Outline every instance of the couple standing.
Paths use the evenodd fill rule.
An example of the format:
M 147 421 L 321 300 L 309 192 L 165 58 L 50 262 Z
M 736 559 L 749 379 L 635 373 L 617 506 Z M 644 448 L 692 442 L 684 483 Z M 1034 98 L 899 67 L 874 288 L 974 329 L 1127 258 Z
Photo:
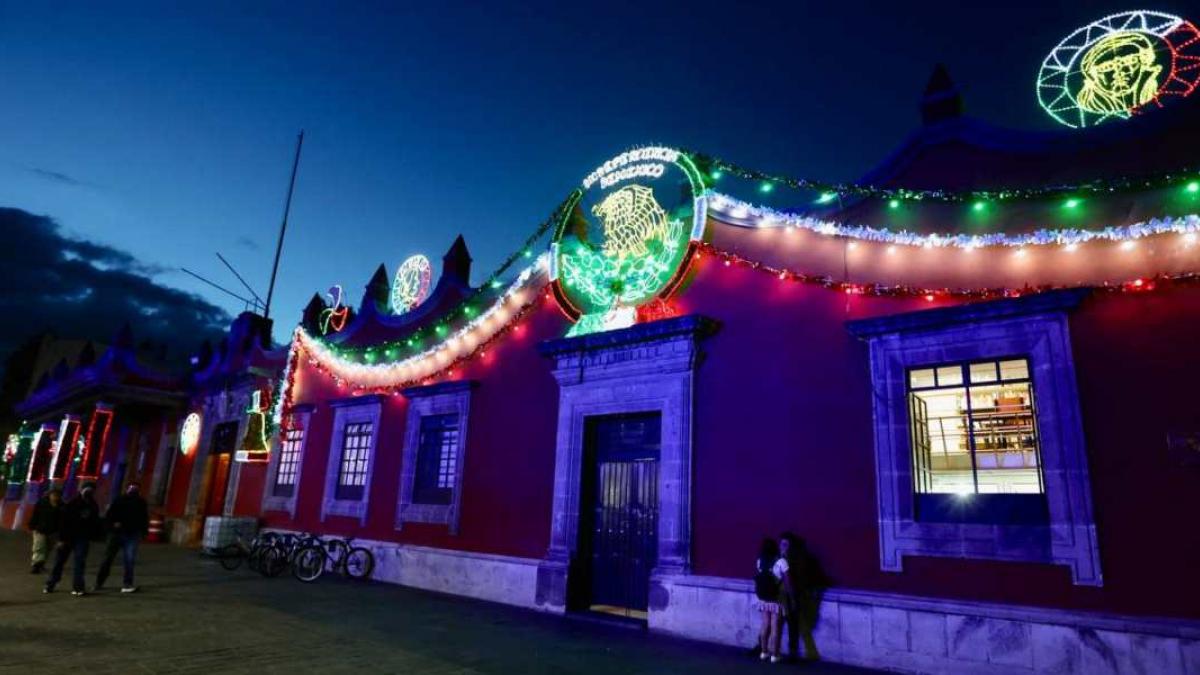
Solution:
M 766 537 L 762 543 L 757 561 L 754 581 L 757 604 L 762 620 L 758 643 L 759 659 L 773 663 L 782 662 L 781 645 L 784 626 L 788 628 L 790 652 L 794 659 L 799 654 L 799 638 L 803 636 L 805 643 L 804 657 L 814 661 L 818 656 L 812 632 L 816 617 L 817 594 L 821 585 L 820 574 L 803 541 L 792 533 L 784 533 L 777 541 Z
M 53 548 L 56 557 L 42 592 L 51 594 L 61 579 L 68 559 L 74 557 L 72 596 L 85 596 L 85 580 L 86 560 L 91 542 L 102 537 L 104 528 L 99 506 L 94 498 L 95 483 L 89 481 L 82 484 L 77 495 L 64 506 L 59 489 L 53 489 L 36 504 L 30 526 L 34 535 L 31 573 L 39 573 L 45 565 L 48 549 Z M 130 483 L 125 494 L 117 498 L 110 507 L 107 516 L 109 535 L 104 556 L 97 574 L 95 590 L 102 589 L 118 551 L 122 553 L 124 572 L 122 593 L 130 593 L 138 590 L 132 583 L 138 543 L 148 528 L 148 508 L 137 483 Z

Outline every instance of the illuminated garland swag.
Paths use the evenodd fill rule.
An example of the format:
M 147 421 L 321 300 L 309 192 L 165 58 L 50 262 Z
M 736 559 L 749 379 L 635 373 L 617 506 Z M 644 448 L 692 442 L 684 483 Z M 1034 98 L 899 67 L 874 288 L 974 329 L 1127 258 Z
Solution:
M 398 394 L 405 387 L 431 382 L 484 353 L 498 340 L 510 333 L 543 295 L 544 287 L 533 288 L 533 274 L 545 274 L 547 259 L 543 256 L 525 270 L 493 306 L 479 315 L 476 304 L 483 293 L 502 287 L 501 276 L 518 260 L 532 257 L 532 246 L 563 218 L 563 210 L 578 201 L 577 189 L 527 238 L 522 247 L 508 257 L 472 296 L 444 314 L 441 320 L 400 340 L 360 348 L 335 346 L 299 326 L 294 333 L 285 370 L 273 402 L 275 427 L 281 425 L 291 410 L 296 371 L 301 359 L 341 385 L 350 384 L 356 393 Z M 708 192 L 711 208 L 737 220 L 754 219 L 763 227 L 800 227 L 825 235 L 916 246 L 954 246 L 966 248 L 1044 244 L 1070 244 L 1095 240 L 1118 241 L 1166 233 L 1181 233 L 1193 236 L 1200 231 L 1200 216 L 1191 215 L 1099 230 L 1061 229 L 1014 235 L 995 233 L 980 235 L 915 233 L 823 221 L 746 203 L 729 196 Z M 698 156 L 699 163 L 707 163 L 710 177 L 725 169 L 751 179 L 768 180 L 798 188 L 882 197 L 941 200 L 951 202 L 983 198 L 1043 198 L 1062 193 L 1096 193 L 1171 185 L 1181 179 L 1178 173 L 1145 180 L 1121 179 L 1112 182 L 1022 190 L 971 192 L 888 190 L 865 186 L 781 178 Z M 922 298 L 931 301 L 940 297 L 978 300 L 1017 296 L 1051 290 L 1053 286 L 1015 288 L 959 289 L 852 283 L 771 266 L 701 243 L 695 257 L 713 256 L 728 266 L 746 267 L 776 276 L 782 281 L 811 284 L 847 294 Z M 458 353 L 451 359 L 446 351 L 493 316 L 495 311 L 517 292 L 530 294 L 502 325 L 468 349 L 452 349 Z M 1097 286 L 1105 290 L 1148 291 L 1157 287 L 1200 282 L 1200 275 L 1192 273 Z M 450 334 L 451 322 L 465 320 L 467 324 Z M 426 348 L 425 341 L 432 336 L 437 341 Z M 401 349 L 409 355 L 400 358 Z
M 1008 188 L 988 190 L 964 190 L 889 188 L 878 186 L 790 177 L 747 168 L 719 158 L 697 153 L 689 153 L 699 167 L 703 168 L 708 183 L 715 183 L 727 175 L 762 183 L 762 191 L 771 191 L 775 186 L 815 192 L 829 197 L 818 200 L 822 204 L 829 203 L 834 198 L 847 195 L 888 201 L 893 199 L 955 203 L 967 203 L 981 201 L 1046 200 L 1071 196 L 1077 197 L 1109 195 L 1121 192 L 1163 189 L 1185 185 L 1189 190 L 1193 181 L 1197 180 L 1197 171 L 1189 168 L 1147 177 L 1130 177 L 1030 188 Z

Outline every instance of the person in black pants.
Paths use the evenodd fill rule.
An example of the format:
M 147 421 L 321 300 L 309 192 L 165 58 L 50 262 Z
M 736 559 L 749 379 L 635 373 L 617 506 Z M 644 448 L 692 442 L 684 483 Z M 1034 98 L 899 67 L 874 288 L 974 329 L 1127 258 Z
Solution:
M 50 553 L 54 551 L 58 538 L 64 507 L 61 497 L 61 491 L 53 486 L 35 505 L 29 525 L 32 537 L 31 573 L 40 574 L 44 569 L 46 561 Z
M 110 507 L 106 519 L 109 526 L 109 533 L 105 553 L 97 574 L 95 590 L 99 591 L 105 584 L 118 550 L 122 551 L 123 575 L 122 593 L 132 593 L 138 589 L 134 584 L 134 570 L 138 545 L 148 529 L 148 507 L 146 501 L 139 494 L 140 485 L 133 481 L 128 486 L 125 494 L 117 498 Z
M 61 579 L 66 562 L 69 557 L 74 556 L 73 582 L 72 596 L 85 596 L 85 573 L 86 559 L 91 541 L 98 538 L 103 533 L 98 505 L 93 496 L 96 483 L 89 481 L 82 484 L 79 494 L 68 502 L 64 510 L 60 531 L 60 540 L 56 547 L 55 561 L 50 574 L 43 589 L 43 593 L 52 593 Z

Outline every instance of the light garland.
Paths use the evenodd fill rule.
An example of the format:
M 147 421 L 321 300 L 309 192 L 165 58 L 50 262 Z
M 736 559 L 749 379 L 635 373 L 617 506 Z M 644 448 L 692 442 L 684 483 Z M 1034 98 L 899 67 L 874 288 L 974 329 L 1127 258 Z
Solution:
M 476 352 L 479 347 L 499 334 L 541 296 L 540 290 L 532 287 L 545 285 L 549 254 L 543 254 L 529 267 L 525 268 L 491 306 L 453 333 L 438 343 L 417 354 L 387 363 L 359 363 L 349 359 L 331 347 L 315 339 L 299 326 L 294 335 L 294 348 L 307 355 L 310 364 L 329 374 L 340 384 L 351 382 L 363 389 L 396 388 L 425 380 L 448 368 L 452 364 Z M 515 311 L 511 308 L 514 304 L 521 308 Z
M 773 266 L 726 251 L 705 243 L 700 246 L 694 255 L 697 262 L 708 256 L 719 261 L 726 267 L 747 268 L 773 276 L 781 282 L 799 283 L 816 286 L 850 295 L 922 298 L 929 302 L 941 299 L 985 300 L 1003 298 L 1011 298 L 1064 288 L 1089 288 L 1113 291 L 1144 292 L 1168 286 L 1200 284 L 1200 273 L 1187 273 L 1137 278 L 1115 283 L 1083 284 L 1075 286 L 1061 285 L 1043 285 L 1019 287 L 963 288 L 929 287 L 838 281 L 827 275 L 816 275 Z
M 759 192 L 769 193 L 779 186 L 816 193 L 813 203 L 816 207 L 834 208 L 839 197 L 845 196 L 876 199 L 886 203 L 917 202 L 922 201 L 956 203 L 1031 201 L 1073 197 L 1110 195 L 1117 192 L 1162 189 L 1188 184 L 1195 179 L 1196 167 L 1185 167 L 1153 176 L 1123 177 L 1072 184 L 1061 184 L 1035 188 L 1001 188 L 982 190 L 971 190 L 890 188 L 871 185 L 791 177 L 747 168 L 726 160 L 692 152 L 690 156 L 697 165 L 705 167 L 705 180 L 710 188 L 728 175 L 759 182 Z M 1200 76 L 1200 62 L 1196 66 Z
M 1039 245 L 1075 245 L 1100 240 L 1123 242 L 1161 234 L 1187 234 L 1200 232 L 1200 215 L 1194 214 L 1173 218 L 1154 219 L 1125 226 L 1112 226 L 1101 229 L 1041 229 L 1030 233 L 1012 234 L 997 232 L 980 234 L 948 233 L 923 234 L 862 225 L 850 225 L 776 210 L 769 207 L 752 204 L 724 194 L 709 193 L 709 210 L 723 215 L 722 221 L 735 226 L 762 228 L 800 228 L 820 234 L 874 242 L 917 247 L 951 247 L 974 249 L 986 246 L 1021 247 Z

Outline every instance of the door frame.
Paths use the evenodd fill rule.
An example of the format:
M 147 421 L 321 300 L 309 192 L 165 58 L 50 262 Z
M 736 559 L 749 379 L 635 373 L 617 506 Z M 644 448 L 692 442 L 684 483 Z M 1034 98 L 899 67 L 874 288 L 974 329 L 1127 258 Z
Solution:
M 612 414 L 658 412 L 661 416 L 661 443 L 659 475 L 658 561 L 651 574 L 650 611 L 655 609 L 656 577 L 687 574 L 691 571 L 691 504 L 694 371 L 700 360 L 700 341 L 715 330 L 715 323 L 699 315 L 688 315 L 610 332 L 549 341 L 539 346 L 543 354 L 556 360 L 553 371 L 560 390 L 549 552 L 539 566 L 535 603 L 548 611 L 567 612 L 568 577 L 579 570 L 577 558 L 582 490 L 586 417 Z

